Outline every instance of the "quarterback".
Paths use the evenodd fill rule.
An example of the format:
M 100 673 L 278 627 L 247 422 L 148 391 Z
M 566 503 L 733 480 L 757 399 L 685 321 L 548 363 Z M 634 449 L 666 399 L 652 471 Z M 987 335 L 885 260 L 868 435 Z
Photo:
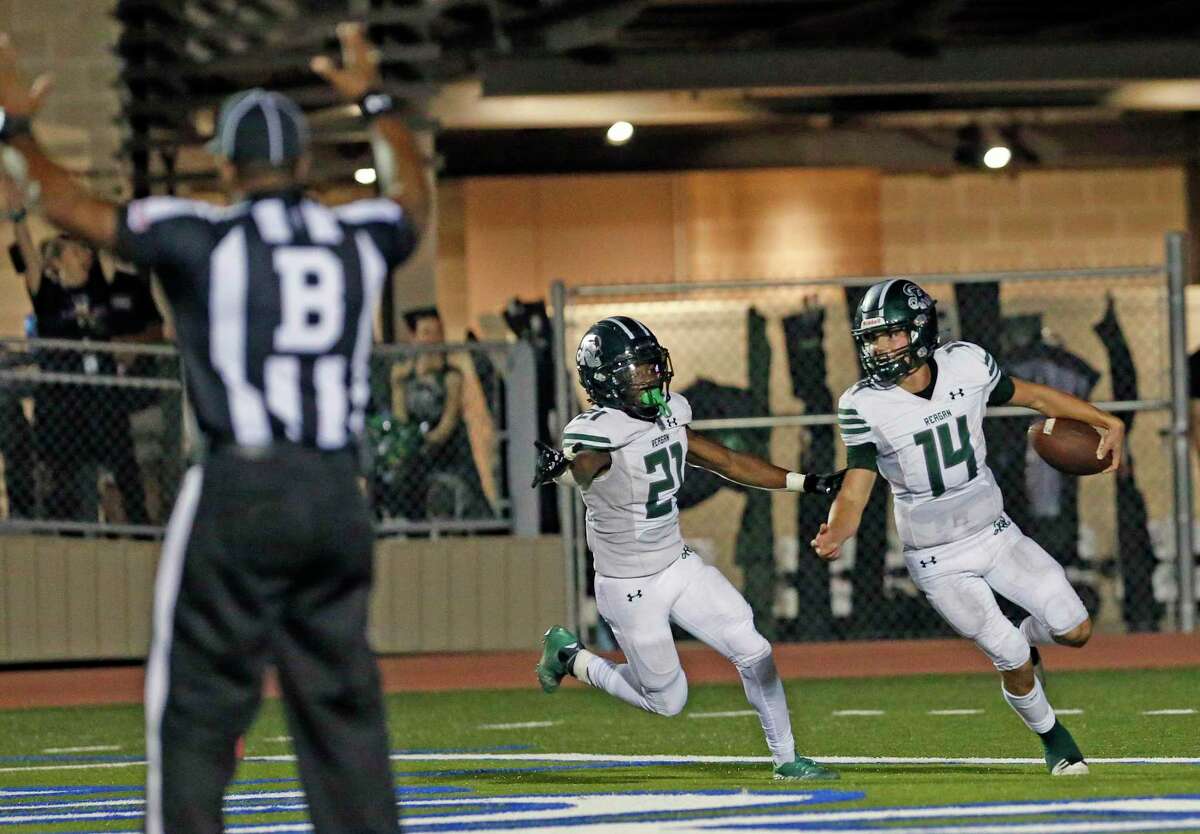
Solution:
M 838 404 L 839 427 L 847 450 L 847 472 L 842 489 L 811 545 L 823 560 L 837 559 L 841 545 L 855 534 L 878 472 L 888 481 L 894 497 L 894 514 L 909 574 L 934 608 L 958 633 L 974 641 L 1001 674 L 1003 698 L 1042 742 L 1047 766 L 1053 775 L 1085 775 L 1089 769 L 1079 748 L 1047 700 L 1037 646 L 1053 642 L 1081 648 L 1091 635 L 1091 620 L 1059 564 L 1004 514 L 1002 497 L 987 462 L 982 421 L 987 405 L 1027 406 L 1051 417 L 1073 418 L 1097 427 L 1097 458 L 1113 453 L 1111 472 L 1120 464 L 1125 427 L 1119 419 L 1065 392 L 1008 376 L 983 348 L 968 342 L 939 343 L 935 300 L 909 280 L 893 279 L 870 286 L 856 310 L 852 332 L 866 378 L 843 393 Z M 993 591 L 1024 608 L 1029 614 L 1017 628 L 1001 613 Z
M 797 757 L 785 695 L 768 641 L 756 631 L 750 605 L 717 569 L 706 564 L 682 539 L 675 497 L 691 464 L 745 485 L 764 489 L 827 494 L 835 493 L 843 474 L 806 475 L 781 469 L 755 456 L 730 450 L 691 431 L 692 413 L 686 398 L 668 389 L 673 373 L 668 352 L 643 323 L 621 315 L 596 322 L 582 338 L 576 357 L 579 379 L 594 407 L 574 418 L 564 429 L 562 451 L 541 443 L 534 487 L 551 481 L 579 487 L 586 505 L 587 540 L 595 561 L 595 595 L 598 609 L 611 628 L 627 660 L 619 665 L 584 649 L 577 637 L 561 626 L 552 626 L 543 637 L 543 653 L 536 669 L 543 691 L 554 692 L 567 673 L 643 710 L 666 716 L 678 715 L 687 701 L 687 685 L 671 632 L 672 621 L 729 659 L 739 671 L 747 697 L 758 714 L 774 764 L 776 779 L 835 779 L 838 774 L 805 757 Z

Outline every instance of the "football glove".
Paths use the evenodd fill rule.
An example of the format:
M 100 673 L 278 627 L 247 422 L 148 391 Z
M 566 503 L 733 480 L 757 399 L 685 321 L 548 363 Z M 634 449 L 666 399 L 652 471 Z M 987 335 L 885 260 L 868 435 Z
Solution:
M 569 461 L 564 452 L 539 440 L 534 443 L 538 453 L 535 472 L 531 485 L 533 489 L 553 481 L 565 471 L 569 465 Z
M 803 492 L 825 495 L 835 495 L 842 485 L 846 470 L 844 469 L 833 473 L 825 474 L 806 474 Z

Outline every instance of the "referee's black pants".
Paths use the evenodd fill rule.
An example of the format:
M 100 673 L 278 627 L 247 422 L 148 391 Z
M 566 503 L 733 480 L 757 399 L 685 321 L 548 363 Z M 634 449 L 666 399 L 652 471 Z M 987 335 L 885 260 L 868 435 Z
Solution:
M 281 445 L 260 458 L 246 458 L 236 449 L 217 450 L 205 465 L 188 471 L 169 524 L 156 580 L 153 641 L 146 676 L 147 758 L 148 762 L 146 831 L 150 834 L 214 834 L 223 830 L 222 797 L 235 769 L 235 741 L 249 728 L 259 705 L 264 667 L 276 665 L 311 820 L 319 834 L 371 834 L 397 831 L 398 819 L 378 670 L 366 636 L 368 594 L 372 576 L 373 533 L 368 509 L 357 485 L 354 457 Z

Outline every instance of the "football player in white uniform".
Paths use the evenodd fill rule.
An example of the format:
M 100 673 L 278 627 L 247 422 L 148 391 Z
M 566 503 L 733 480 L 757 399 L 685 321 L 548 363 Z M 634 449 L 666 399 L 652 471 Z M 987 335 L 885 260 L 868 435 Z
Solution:
M 1046 699 L 1036 646 L 1053 642 L 1081 648 L 1089 639 L 1092 626 L 1085 608 L 1057 562 L 1004 515 L 1002 497 L 987 462 L 982 422 L 987 405 L 1023 405 L 1051 417 L 1073 418 L 1097 427 L 1097 458 L 1113 451 L 1112 472 L 1120 463 L 1124 434 L 1122 420 L 1060 390 L 1007 376 L 984 349 L 967 341 L 939 345 L 935 301 L 921 288 L 909 280 L 893 279 L 870 286 L 856 311 L 853 334 L 866 378 L 842 394 L 837 411 L 849 467 L 842 489 L 811 544 L 822 559 L 837 559 L 841 545 L 855 534 L 878 471 L 888 480 L 893 494 L 895 518 L 909 574 L 935 609 L 958 633 L 974 641 L 1001 673 L 1003 697 L 1042 741 L 1048 768 L 1053 775 L 1081 775 L 1089 772 L 1081 751 Z M 1029 612 L 1018 629 L 1002 614 L 993 592 L 1003 595 Z
M 597 321 L 582 338 L 577 354 L 578 378 L 595 407 L 575 417 L 563 430 L 563 451 L 541 444 L 534 487 L 553 481 L 579 487 L 586 507 L 587 539 L 595 560 L 595 594 L 598 610 L 612 629 L 627 661 L 619 665 L 584 649 L 577 637 L 561 626 L 552 626 L 543 637 L 543 653 L 536 669 L 543 691 L 555 692 L 566 673 L 649 712 L 672 717 L 684 708 L 688 689 L 671 631 L 673 621 L 731 661 L 739 671 L 747 697 L 758 714 L 773 760 L 776 779 L 834 779 L 837 773 L 796 754 L 785 694 L 767 640 L 756 631 L 750 605 L 716 568 L 705 564 L 682 540 L 675 497 L 689 465 L 702 467 L 738 483 L 763 489 L 828 494 L 835 492 L 843 474 L 806 475 L 781 469 L 753 455 L 734 451 L 694 433 L 688 426 L 693 414 L 685 397 L 668 389 L 673 374 L 668 352 L 643 323 L 621 316 Z

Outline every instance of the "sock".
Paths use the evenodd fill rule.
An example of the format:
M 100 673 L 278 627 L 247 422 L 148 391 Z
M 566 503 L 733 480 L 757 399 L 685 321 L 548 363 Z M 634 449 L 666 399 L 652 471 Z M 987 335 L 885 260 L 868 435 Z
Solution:
M 1032 616 L 1027 616 L 1020 625 L 1019 629 L 1026 640 L 1031 646 L 1042 645 L 1049 645 L 1055 642 L 1053 636 L 1045 625 Z
M 580 648 L 577 652 L 572 660 L 569 670 L 572 675 L 584 683 L 591 685 L 592 682 L 588 679 L 587 672 L 588 663 L 597 656 L 585 649 Z
M 1011 694 L 1002 686 L 1002 693 L 1004 698 L 1030 729 L 1039 734 L 1046 733 L 1055 725 L 1056 717 L 1054 712 L 1046 697 L 1039 681 L 1035 677 L 1033 689 L 1025 695 L 1019 696 Z
M 738 668 L 747 698 L 758 714 L 768 747 L 776 766 L 793 761 L 795 757 L 795 747 L 785 693 L 772 656 L 769 652 L 765 657 L 747 666 Z
M 575 659 L 574 668 L 582 670 L 583 674 L 573 670 L 573 674 L 583 682 L 606 692 L 627 703 L 648 711 L 654 711 L 634 678 L 632 670 L 627 664 L 618 664 L 582 649 Z

